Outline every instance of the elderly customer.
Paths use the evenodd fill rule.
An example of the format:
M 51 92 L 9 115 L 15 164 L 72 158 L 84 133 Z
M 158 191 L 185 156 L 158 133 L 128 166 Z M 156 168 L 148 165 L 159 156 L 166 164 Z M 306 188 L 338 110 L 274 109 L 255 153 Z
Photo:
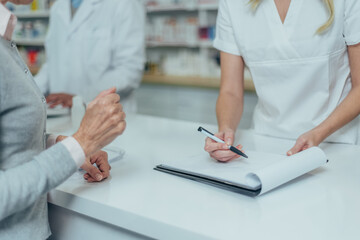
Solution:
M 88 173 L 85 177 L 90 181 L 100 181 L 108 176 L 110 167 L 107 161 L 107 156 L 99 150 L 120 135 L 125 129 L 125 118 L 119 96 L 114 88 L 103 91 L 89 104 L 79 129 L 74 135 L 66 138 L 62 136 L 56 137 L 45 135 L 46 107 L 46 100 L 35 83 L 27 67 L 22 60 L 15 45 L 11 40 L 12 31 L 17 19 L 3 6 L 8 0 L 0 0 L 0 184 L 0 239 L 46 239 L 51 235 L 47 217 L 47 204 L 46 193 L 63 182 L 75 172 L 81 165 Z M 16 4 L 29 4 L 33 0 L 9 0 Z M 95 162 L 99 168 L 92 166 Z

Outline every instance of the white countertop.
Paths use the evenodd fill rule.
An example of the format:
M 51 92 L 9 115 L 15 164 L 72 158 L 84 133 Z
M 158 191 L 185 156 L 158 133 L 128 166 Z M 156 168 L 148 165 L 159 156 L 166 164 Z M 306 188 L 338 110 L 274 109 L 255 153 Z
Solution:
M 324 239 L 328 240 L 351 239 L 360 239 L 360 146 L 340 144 L 325 144 L 320 146 L 326 153 L 330 161 L 327 165 L 288 183 L 262 196 L 253 198 L 153 170 L 156 165 L 176 159 L 182 159 L 203 151 L 204 143 L 204 136 L 196 131 L 200 123 L 180 121 L 139 115 L 127 116 L 127 128 L 124 134 L 113 142 L 112 146 L 125 149 L 126 153 L 122 159 L 112 164 L 111 178 L 103 182 L 92 184 L 87 183 L 79 177 L 73 177 L 49 193 L 49 202 L 96 219 L 157 239 L 293 239 Z M 284 154 L 295 142 L 281 139 L 277 139 L 256 135 L 245 129 L 237 139 L 244 145 L 244 150 L 253 150 Z M 65 118 L 48 119 L 48 132 L 66 132 L 70 125 L 70 120 Z M 216 126 L 202 125 L 212 131 L 216 130 Z

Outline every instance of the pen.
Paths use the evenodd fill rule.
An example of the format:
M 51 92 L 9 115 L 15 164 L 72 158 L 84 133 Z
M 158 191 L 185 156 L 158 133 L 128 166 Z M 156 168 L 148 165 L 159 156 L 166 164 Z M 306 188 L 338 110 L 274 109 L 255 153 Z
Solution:
M 217 142 L 221 143 L 225 143 L 224 141 L 217 137 L 212 133 L 202 127 L 199 127 L 198 130 L 199 132 L 203 133 L 203 134 Z M 233 146 L 229 145 L 231 146 L 228 146 L 231 151 L 237 154 L 246 158 L 248 158 L 248 156 L 244 153 L 238 149 Z

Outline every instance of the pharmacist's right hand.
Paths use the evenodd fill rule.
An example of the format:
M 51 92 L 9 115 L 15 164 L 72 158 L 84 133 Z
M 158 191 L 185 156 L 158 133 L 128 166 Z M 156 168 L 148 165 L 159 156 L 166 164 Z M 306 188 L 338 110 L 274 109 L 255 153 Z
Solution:
M 89 157 L 102 148 L 114 140 L 118 136 L 122 134 L 125 129 L 126 125 L 125 119 L 126 115 L 123 111 L 122 106 L 119 102 L 121 97 L 116 92 L 116 88 L 111 88 L 100 93 L 93 101 L 89 103 L 79 129 L 73 136 L 79 143 L 83 149 L 86 157 Z
M 240 157 L 240 156 L 233 152 L 229 150 L 228 146 L 232 145 L 234 141 L 234 138 L 235 134 L 233 130 L 229 128 L 219 132 L 215 134 L 215 136 L 225 141 L 227 143 L 218 143 L 210 138 L 206 138 L 205 143 L 205 151 L 207 151 L 213 159 L 214 159 L 221 162 L 227 162 Z M 242 149 L 242 145 L 235 146 L 240 150 Z

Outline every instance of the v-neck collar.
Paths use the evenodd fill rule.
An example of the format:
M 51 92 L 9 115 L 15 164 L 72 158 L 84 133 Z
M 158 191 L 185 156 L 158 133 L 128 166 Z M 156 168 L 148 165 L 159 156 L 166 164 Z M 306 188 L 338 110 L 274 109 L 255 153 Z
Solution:
M 291 0 L 289 7 L 284 23 L 282 21 L 276 5 L 274 0 L 267 0 L 268 6 L 267 14 L 268 16 L 272 20 L 273 24 L 277 26 L 287 33 L 287 35 L 291 35 L 294 30 L 296 23 L 297 18 L 301 10 L 301 7 L 303 0 Z
M 294 2 L 296 2 L 296 0 L 291 0 L 283 23 L 280 14 L 280 13 L 275 2 L 275 0 L 270 0 L 277 18 L 280 23 L 280 24 L 285 26 L 289 20 L 289 16 L 291 19 L 292 13 L 293 15 Z
M 266 0 L 262 3 L 264 4 L 263 9 L 268 20 L 268 26 L 270 27 L 272 35 L 275 40 L 275 44 L 285 57 L 286 56 L 289 58 L 298 57 L 299 55 L 296 50 L 290 42 L 290 38 L 296 29 L 297 19 L 301 10 L 303 0 L 292 0 L 288 10 L 288 12 L 285 20 L 283 24 L 282 22 L 276 6 L 274 0 Z

